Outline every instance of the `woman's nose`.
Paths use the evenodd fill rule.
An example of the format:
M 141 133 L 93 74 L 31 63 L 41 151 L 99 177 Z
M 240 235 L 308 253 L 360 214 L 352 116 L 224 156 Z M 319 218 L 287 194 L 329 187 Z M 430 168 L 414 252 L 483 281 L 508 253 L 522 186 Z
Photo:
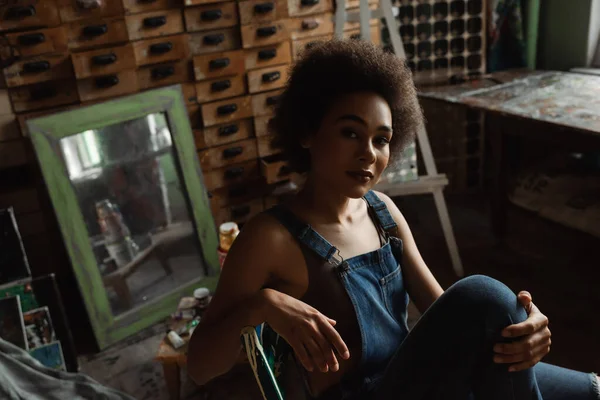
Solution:
M 359 158 L 361 162 L 365 162 L 366 163 L 371 164 L 376 161 L 374 160 L 376 159 L 375 150 L 372 144 L 369 140 L 369 142 L 362 145 L 360 157 Z

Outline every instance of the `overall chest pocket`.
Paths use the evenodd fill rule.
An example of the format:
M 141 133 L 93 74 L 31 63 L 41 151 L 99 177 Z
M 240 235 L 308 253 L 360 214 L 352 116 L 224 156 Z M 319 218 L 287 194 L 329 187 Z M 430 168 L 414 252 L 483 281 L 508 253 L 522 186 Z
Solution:
M 386 266 L 386 273 L 379 281 L 380 286 L 384 302 L 387 310 L 400 323 L 405 324 L 406 310 L 408 303 L 408 295 L 405 289 L 401 265 L 402 257 L 402 243 L 400 239 L 392 237 L 390 243 L 392 250 L 390 257 L 385 260 Z

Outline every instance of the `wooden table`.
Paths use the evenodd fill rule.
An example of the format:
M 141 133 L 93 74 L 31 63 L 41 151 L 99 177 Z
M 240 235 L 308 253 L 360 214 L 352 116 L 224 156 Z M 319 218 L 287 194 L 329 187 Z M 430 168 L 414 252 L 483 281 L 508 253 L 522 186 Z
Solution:
M 189 335 L 182 336 L 182 338 L 185 342 L 185 346 L 175 350 L 165 335 L 159 346 L 157 353 L 154 359 L 162 364 L 164 375 L 169 396 L 171 400 L 180 400 L 181 382 L 181 369 L 187 366 L 187 357 L 188 343 L 191 336 Z M 183 320 L 181 321 L 173 322 L 170 327 L 176 330 L 190 321 Z

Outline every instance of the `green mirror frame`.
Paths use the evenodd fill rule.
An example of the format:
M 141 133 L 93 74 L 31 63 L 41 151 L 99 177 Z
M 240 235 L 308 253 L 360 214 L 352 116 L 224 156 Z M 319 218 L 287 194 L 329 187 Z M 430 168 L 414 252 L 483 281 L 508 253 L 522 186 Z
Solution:
M 213 291 L 217 283 L 220 270 L 217 252 L 218 240 L 207 192 L 203 184 L 203 179 L 187 111 L 180 85 L 173 85 L 100 103 L 27 120 L 27 126 L 60 227 L 64 242 L 83 298 L 99 350 L 162 320 L 175 311 L 181 296 L 191 295 L 194 288 L 206 287 Z M 62 159 L 59 141 L 63 138 L 89 130 L 116 124 L 145 116 L 152 113 L 165 113 L 170 131 L 174 150 L 185 187 L 197 235 L 207 274 L 187 284 L 120 315 L 113 316 L 98 266 L 88 237 L 87 230 L 74 189 L 68 177 L 67 168 Z

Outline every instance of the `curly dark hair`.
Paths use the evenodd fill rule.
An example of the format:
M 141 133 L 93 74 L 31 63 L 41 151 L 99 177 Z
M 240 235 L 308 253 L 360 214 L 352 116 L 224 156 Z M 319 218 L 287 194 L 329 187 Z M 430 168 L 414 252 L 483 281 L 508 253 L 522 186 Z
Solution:
M 293 170 L 301 173 L 310 170 L 310 153 L 301 146 L 302 139 L 317 131 L 324 117 L 334 102 L 346 94 L 368 91 L 377 93 L 386 100 L 391 110 L 393 135 L 390 145 L 390 163 L 394 162 L 405 146 L 413 141 L 418 127 L 423 121 L 422 111 L 418 101 L 411 73 L 407 66 L 396 56 L 366 41 L 353 39 L 334 39 L 329 41 L 317 42 L 304 51 L 300 59 L 291 67 L 289 77 L 285 88 L 277 103 L 274 118 L 270 121 L 269 130 L 274 136 L 278 147 L 282 148 Z

